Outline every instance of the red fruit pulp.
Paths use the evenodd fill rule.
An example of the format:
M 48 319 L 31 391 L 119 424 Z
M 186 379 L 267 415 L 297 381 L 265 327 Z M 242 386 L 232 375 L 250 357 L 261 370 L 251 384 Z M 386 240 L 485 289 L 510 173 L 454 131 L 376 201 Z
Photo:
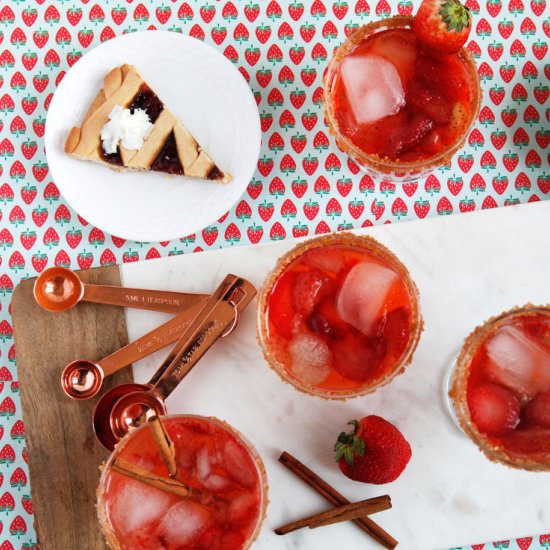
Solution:
M 109 525 L 109 529 L 116 537 L 122 549 L 135 550 L 178 550 L 182 548 L 213 550 L 231 548 L 236 550 L 246 547 L 254 534 L 263 510 L 262 481 L 257 463 L 248 448 L 234 433 L 217 421 L 205 418 L 189 416 L 176 416 L 163 419 L 165 429 L 174 443 L 178 468 L 177 479 L 191 487 L 205 492 L 194 499 L 184 499 L 145 485 L 109 469 L 105 472 L 99 507 L 101 516 L 103 506 Z M 140 466 L 157 475 L 167 477 L 167 473 L 148 425 L 135 432 L 116 449 L 116 456 Z
M 475 351 L 467 372 L 466 398 L 472 421 L 491 447 L 498 447 L 512 457 L 550 457 L 550 315 L 532 314 L 513 315 L 493 331 L 489 331 L 488 335 Z
M 266 301 L 267 343 L 274 358 L 291 380 L 321 392 L 351 392 L 375 386 L 391 374 L 402 361 L 412 335 L 412 298 L 406 281 L 391 260 L 365 247 L 345 244 L 327 244 L 308 249 L 294 259 L 284 268 L 271 288 Z M 338 307 L 338 298 L 350 272 L 358 266 L 362 267 L 368 264 L 374 264 L 390 274 L 392 281 L 385 295 L 381 296 L 379 306 L 374 310 L 367 330 L 361 330 L 342 318 L 342 309 Z M 358 303 L 360 311 L 363 304 Z
M 429 48 L 424 48 L 411 28 L 393 28 L 369 35 L 345 55 L 335 74 L 331 89 L 332 109 L 340 133 L 366 154 L 395 161 L 414 162 L 430 159 L 445 151 L 462 139 L 471 119 L 474 97 L 473 81 L 466 63 L 459 53 L 450 55 L 438 54 Z M 404 96 L 403 106 L 397 111 L 374 121 L 360 122 L 354 113 L 352 102 L 342 75 L 342 68 L 348 59 L 357 58 L 388 61 L 396 69 Z M 366 92 L 379 88 L 385 93 L 379 82 L 383 77 L 370 79 Z

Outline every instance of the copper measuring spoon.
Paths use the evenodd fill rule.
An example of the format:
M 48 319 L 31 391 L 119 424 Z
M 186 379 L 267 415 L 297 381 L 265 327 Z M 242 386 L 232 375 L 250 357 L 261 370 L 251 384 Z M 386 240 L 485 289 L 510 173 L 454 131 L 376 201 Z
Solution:
M 206 297 L 198 303 L 146 334 L 97 362 L 86 360 L 76 360 L 68 364 L 64 369 L 61 376 L 62 389 L 68 397 L 78 400 L 83 400 L 91 398 L 98 394 L 102 386 L 104 378 L 140 359 L 155 352 L 176 341 L 183 331 L 188 327 L 207 301 Z
M 36 280 L 34 286 L 34 296 L 36 301 L 42 308 L 52 312 L 61 312 L 71 308 L 81 301 L 128 307 L 170 313 L 178 313 L 204 299 L 207 295 L 154 290 L 138 289 L 104 285 L 84 284 L 75 271 L 62 267 L 52 267 L 42 272 Z
M 256 293 L 254 286 L 244 279 L 229 274 L 216 290 L 190 325 L 149 382 L 145 384 L 124 384 L 107 391 L 97 403 L 93 415 L 93 429 L 99 443 L 107 449 L 112 450 L 118 441 L 131 429 L 137 427 L 153 416 L 166 414 L 164 401 L 218 338 L 229 335 L 237 325 L 241 311 L 250 303 Z

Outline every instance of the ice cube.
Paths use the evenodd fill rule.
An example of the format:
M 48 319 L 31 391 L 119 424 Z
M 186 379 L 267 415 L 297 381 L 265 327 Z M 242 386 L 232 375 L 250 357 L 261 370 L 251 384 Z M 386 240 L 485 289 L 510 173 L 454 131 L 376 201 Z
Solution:
M 138 481 L 130 479 L 125 480 L 110 507 L 109 514 L 114 526 L 124 535 L 138 531 L 145 531 L 148 526 L 157 521 L 168 511 L 173 501 L 172 497 L 166 493 L 148 486 Z
M 323 381 L 329 375 L 331 368 L 330 364 L 332 356 L 329 348 L 321 338 L 311 334 L 298 334 L 291 342 L 289 346 L 289 350 L 292 360 L 291 369 L 293 373 L 298 379 L 307 384 L 316 385 Z
M 215 468 L 219 466 L 219 458 L 217 453 L 212 453 L 208 448 L 202 448 L 197 455 L 197 477 L 201 484 L 206 488 L 212 491 L 221 491 L 228 488 L 231 484 L 229 480 L 215 473 Z
M 257 513 L 257 509 L 259 502 L 259 495 L 252 493 L 243 493 L 232 500 L 227 509 L 226 514 L 226 521 L 232 524 L 233 527 L 242 528 L 246 526 Z
M 361 56 L 349 56 L 344 59 L 341 66 L 341 73 L 348 100 L 352 109 L 355 118 L 359 124 L 370 124 L 387 116 L 395 114 L 401 109 L 405 102 L 404 89 L 398 72 L 394 65 L 389 61 L 381 57 L 373 55 L 365 55 Z
M 521 331 L 511 326 L 504 326 L 487 342 L 486 347 L 488 356 L 492 363 L 489 375 L 492 380 L 513 390 L 521 397 L 533 398 L 537 393 L 550 390 L 550 353 L 529 338 Z
M 209 509 L 196 502 L 186 499 L 174 504 L 167 512 L 162 519 L 158 527 L 157 533 L 160 539 L 165 543 L 168 548 L 182 548 L 197 540 L 200 535 L 208 526 L 211 520 L 211 514 Z
M 369 335 L 377 319 L 382 313 L 392 286 L 398 279 L 398 274 L 392 270 L 374 262 L 362 262 L 353 267 L 346 277 L 337 298 L 337 309 L 341 318 L 364 334 Z

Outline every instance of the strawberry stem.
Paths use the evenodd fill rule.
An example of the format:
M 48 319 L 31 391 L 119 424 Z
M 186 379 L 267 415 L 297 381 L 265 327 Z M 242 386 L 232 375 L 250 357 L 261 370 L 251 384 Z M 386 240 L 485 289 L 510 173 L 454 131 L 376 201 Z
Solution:
M 354 427 L 353 431 L 347 434 L 345 432 L 341 432 L 334 447 L 334 450 L 336 454 L 335 458 L 337 462 L 343 457 L 350 468 L 354 465 L 355 455 L 358 455 L 363 458 L 365 454 L 365 442 L 357 434 L 359 428 L 359 424 L 357 420 L 353 420 L 347 423 Z

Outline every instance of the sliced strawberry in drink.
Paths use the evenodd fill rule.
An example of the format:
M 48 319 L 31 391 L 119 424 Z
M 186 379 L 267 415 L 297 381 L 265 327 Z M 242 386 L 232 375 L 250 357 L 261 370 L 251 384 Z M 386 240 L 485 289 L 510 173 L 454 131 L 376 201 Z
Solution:
M 525 406 L 523 417 L 528 424 L 538 426 L 545 428 L 550 428 L 550 392 L 544 392 L 539 394 Z
M 273 324 L 276 331 L 282 336 L 288 339 L 292 338 L 292 333 L 294 313 L 294 294 L 293 290 L 296 274 L 293 272 L 287 272 L 282 274 L 273 287 L 269 301 L 268 316 L 268 320 Z
M 520 404 L 517 398 L 513 392 L 506 388 L 497 384 L 487 383 L 476 387 L 468 393 L 468 405 L 472 420 L 479 430 L 488 435 L 504 435 L 512 431 L 517 425 L 519 421 L 520 409 Z
M 332 291 L 332 287 L 330 279 L 321 271 L 317 269 L 313 269 L 307 271 L 301 272 L 296 275 L 293 294 L 294 304 L 296 311 L 306 316 L 311 314 L 316 305 L 322 297 L 326 295 Z
M 333 296 L 327 296 L 322 300 L 314 311 L 309 319 L 308 324 L 311 330 L 316 333 L 324 335 L 332 340 L 340 340 L 344 338 L 349 329 L 349 325 L 341 319 L 336 310 Z
M 417 113 L 421 113 L 438 125 L 444 125 L 448 123 L 451 117 L 452 109 L 452 104 L 436 92 L 419 82 L 417 82 L 412 87 L 410 98 L 407 100 Z
M 387 341 L 383 336 L 376 338 L 369 338 L 350 333 L 345 340 L 334 342 L 332 346 L 333 354 L 333 364 L 335 369 L 341 374 L 347 378 L 359 382 L 363 382 L 375 378 L 379 369 L 383 363 L 387 352 Z
M 389 312 L 386 316 L 383 334 L 389 343 L 391 341 L 392 351 L 397 355 L 401 355 L 405 349 L 409 341 L 410 335 L 410 319 L 411 315 L 409 310 L 405 307 L 401 307 Z
M 430 133 L 434 126 L 433 120 L 422 114 L 416 114 L 406 127 L 395 126 L 391 131 L 388 145 L 386 151 L 386 155 L 391 159 L 395 159 L 401 154 L 413 149 L 418 146 L 425 137 Z

